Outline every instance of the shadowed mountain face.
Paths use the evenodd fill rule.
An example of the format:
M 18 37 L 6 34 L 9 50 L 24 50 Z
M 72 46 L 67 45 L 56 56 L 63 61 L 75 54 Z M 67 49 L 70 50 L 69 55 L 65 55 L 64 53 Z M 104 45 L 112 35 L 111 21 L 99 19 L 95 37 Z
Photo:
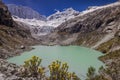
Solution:
M 33 18 L 45 21 L 46 19 L 46 17 L 44 16 L 39 14 L 39 13 L 28 7 L 22 6 L 18 6 L 14 4 L 8 4 L 8 6 L 7 4 L 8 8 L 12 15 L 18 16 L 18 17 L 26 19 L 26 18 L 29 19 L 33 19 Z
M 12 26 L 11 27 L 13 26 L 13 22 L 10 12 L 9 12 L 7 7 L 0 1 L 0 24 L 8 26 Z

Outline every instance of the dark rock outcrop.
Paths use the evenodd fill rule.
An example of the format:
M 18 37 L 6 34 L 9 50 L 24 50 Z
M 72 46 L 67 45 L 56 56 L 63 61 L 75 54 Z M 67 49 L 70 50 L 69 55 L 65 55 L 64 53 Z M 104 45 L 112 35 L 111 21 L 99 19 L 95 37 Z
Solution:
M 0 3 L 0 24 L 2 25 L 11 26 L 12 27 L 13 26 L 13 22 L 10 12 L 8 10 L 7 6 L 5 6 L 1 1 Z

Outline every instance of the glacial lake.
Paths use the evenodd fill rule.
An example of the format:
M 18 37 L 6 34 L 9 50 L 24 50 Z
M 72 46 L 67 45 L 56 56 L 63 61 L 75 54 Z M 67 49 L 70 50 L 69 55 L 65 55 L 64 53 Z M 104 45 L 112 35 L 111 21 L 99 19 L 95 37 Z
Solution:
M 67 62 L 69 66 L 69 70 L 70 72 L 74 72 L 84 80 L 83 78 L 86 76 L 87 71 L 90 66 L 92 66 L 96 68 L 97 71 L 99 68 L 100 67 L 103 65 L 104 65 L 100 60 L 99 62 L 98 57 L 103 55 L 102 53 L 89 48 L 82 47 L 78 46 L 32 46 L 36 49 L 34 49 L 28 52 L 24 52 L 22 55 L 18 56 L 8 59 L 9 62 L 14 63 L 18 65 L 22 65 L 24 62 L 26 60 L 30 58 L 35 55 L 36 56 L 40 57 L 41 59 L 42 57 L 42 66 L 43 66 L 47 67 L 50 63 L 56 60 L 59 60 L 64 63 L 65 62 Z

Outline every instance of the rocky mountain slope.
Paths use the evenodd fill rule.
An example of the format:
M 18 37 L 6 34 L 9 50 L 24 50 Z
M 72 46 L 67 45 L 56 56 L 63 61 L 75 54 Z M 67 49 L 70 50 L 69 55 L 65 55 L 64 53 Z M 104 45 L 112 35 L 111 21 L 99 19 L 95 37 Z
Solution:
M 45 37 L 49 38 L 47 42 L 55 44 L 67 45 L 72 44 L 77 45 L 81 45 L 96 48 L 98 48 L 99 45 L 108 41 L 114 38 L 115 34 L 118 33 L 117 35 L 119 36 L 120 25 L 119 20 L 120 22 L 119 16 L 120 18 L 120 2 L 117 2 L 115 3 L 103 6 L 97 7 L 91 10 L 92 9 L 90 9 L 85 12 L 81 14 L 77 17 L 73 19 L 67 21 L 62 24 L 55 29 L 51 35 Z
M 14 55 L 19 53 L 19 52 L 23 51 L 21 48 L 21 46 L 25 46 L 32 43 L 29 43 L 34 40 L 31 35 L 30 31 L 19 25 L 15 22 L 13 20 L 9 11 L 8 10 L 7 6 L 5 6 L 1 1 L 0 3 L 0 58 L 7 58 Z
M 35 18 L 36 19 L 45 21 L 46 19 L 46 17 L 42 15 L 41 15 L 37 12 L 34 10 L 30 8 L 25 6 L 20 6 L 22 5 L 18 6 L 14 4 L 8 4 L 8 6 L 7 4 L 8 8 L 12 15 L 19 16 L 21 18 L 27 19 L 25 18 L 30 19 L 31 19 Z

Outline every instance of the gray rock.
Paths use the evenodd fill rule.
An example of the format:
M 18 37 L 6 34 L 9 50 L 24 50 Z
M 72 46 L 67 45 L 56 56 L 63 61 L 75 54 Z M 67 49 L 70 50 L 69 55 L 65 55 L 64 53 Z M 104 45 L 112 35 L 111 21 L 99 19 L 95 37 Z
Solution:
M 4 74 L 0 73 L 0 80 L 5 80 L 5 76 L 6 77 Z

